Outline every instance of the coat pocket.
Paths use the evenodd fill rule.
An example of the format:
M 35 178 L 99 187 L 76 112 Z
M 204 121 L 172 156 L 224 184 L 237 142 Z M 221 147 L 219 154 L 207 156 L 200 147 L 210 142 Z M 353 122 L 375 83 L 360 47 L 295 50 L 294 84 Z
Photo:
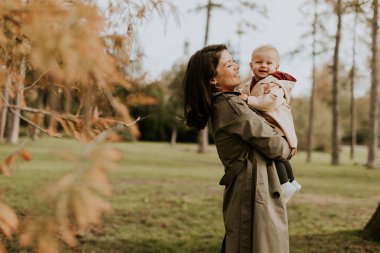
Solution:
M 244 157 L 244 159 L 239 159 L 234 162 L 229 166 L 226 168 L 225 169 L 225 173 L 223 177 L 221 179 L 219 183 L 219 185 L 227 185 L 231 184 L 236 177 L 241 171 L 247 167 L 247 161 Z

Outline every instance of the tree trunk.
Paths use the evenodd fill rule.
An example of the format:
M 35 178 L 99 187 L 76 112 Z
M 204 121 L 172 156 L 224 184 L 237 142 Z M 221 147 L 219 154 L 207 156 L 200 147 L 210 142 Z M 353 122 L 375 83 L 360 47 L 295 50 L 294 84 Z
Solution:
M 204 42 L 204 46 L 206 46 L 208 42 L 209 28 L 211 15 L 212 5 L 212 1 L 210 0 L 208 0 L 207 9 L 206 24 Z
M 314 123 L 314 105 L 315 91 L 316 77 L 315 73 L 316 69 L 316 46 L 317 40 L 316 36 L 317 30 L 318 16 L 317 12 L 318 0 L 314 0 L 314 13 L 313 30 L 312 35 L 313 33 L 312 55 L 312 83 L 310 99 L 309 114 L 308 122 L 307 141 L 307 146 L 306 148 L 307 152 L 307 156 L 306 160 L 308 163 L 311 162 L 312 148 L 313 125 Z
M 356 117 L 357 119 L 356 112 L 356 105 L 354 89 L 355 85 L 355 63 L 352 67 L 350 74 L 351 83 L 350 87 L 351 91 L 351 104 L 350 108 L 351 116 L 350 122 L 351 126 L 351 134 L 350 153 L 350 159 L 353 160 L 355 155 L 355 149 L 357 142 L 357 136 L 356 132 L 357 130 Z
M 91 85 L 89 85 L 83 88 L 83 108 L 84 128 L 84 135 L 81 135 L 89 139 L 93 138 L 91 128 L 91 119 L 93 118 L 94 108 L 94 99 L 93 95 L 94 89 L 94 82 L 91 82 Z
M 369 126 L 368 156 L 367 161 L 367 165 L 366 163 L 367 168 L 374 168 L 376 164 L 377 141 L 378 135 L 378 118 L 377 120 L 378 114 L 378 104 L 377 100 L 378 92 L 377 67 L 377 59 L 378 53 L 377 46 L 378 28 L 379 30 L 378 21 L 378 0 L 373 0 L 373 8 L 372 31 L 372 49 L 371 72 L 371 76 L 372 80 L 371 84 L 370 101 Z
M 356 111 L 355 94 L 354 90 L 355 86 L 355 81 L 356 59 L 356 29 L 358 21 L 359 8 L 359 4 L 360 3 L 356 2 L 355 11 L 355 15 L 353 33 L 352 57 L 352 67 L 350 73 L 350 78 L 351 104 L 350 108 L 351 114 L 351 135 L 350 152 L 350 156 L 351 160 L 353 160 L 355 155 L 355 149 L 357 141 L 357 137 L 356 130 L 357 132 L 356 115 Z
M 48 89 L 48 99 L 47 103 L 50 111 L 54 111 L 58 112 L 58 108 L 57 107 L 59 99 L 59 96 L 58 87 L 51 85 Z M 52 133 L 55 133 L 57 128 L 57 120 L 52 116 L 50 116 L 49 119 L 48 127 L 48 131 Z
M 204 153 L 207 152 L 208 146 L 208 128 L 206 124 L 206 127 L 199 132 L 198 148 L 198 152 L 200 153 Z M 209 26 L 210 22 L 212 6 L 212 1 L 210 0 L 208 0 L 207 9 L 206 23 L 206 27 L 204 41 L 204 45 L 205 47 L 208 43 Z
M 205 153 L 207 151 L 208 145 L 208 130 L 207 125 L 205 128 L 201 130 L 199 136 L 199 140 L 198 153 Z
M 20 80 L 17 82 L 16 87 L 16 93 L 17 91 L 15 103 L 16 107 L 21 107 L 21 103 L 24 98 L 23 97 L 24 84 L 26 69 L 26 57 L 23 57 L 20 64 L 20 70 L 19 74 Z M 12 144 L 17 144 L 19 139 L 20 122 L 20 118 L 21 110 L 18 108 L 14 109 L 12 109 L 13 114 L 13 120 L 12 129 L 10 135 L 10 139 L 9 139 Z
M 177 128 L 175 127 L 172 128 L 171 138 L 171 142 L 170 142 L 173 147 L 176 143 L 177 137 Z
M 6 103 L 9 103 L 9 95 L 10 81 L 10 77 L 8 76 L 6 85 L 4 91 L 4 99 L 3 103 L 4 105 L 2 109 L 1 121 L 0 130 L 0 140 L 4 140 L 5 134 L 6 125 L 7 121 L 8 107 L 6 107 Z
M 364 239 L 371 240 L 375 241 L 380 242 L 380 202 L 375 212 L 372 217 L 367 224 L 363 230 L 363 234 L 362 235 Z
M 67 85 L 66 84 L 63 88 L 63 97 L 64 109 L 64 113 L 69 114 L 71 113 L 71 106 L 72 100 L 70 87 Z
M 333 127 L 332 128 L 332 156 L 331 165 L 339 165 L 340 161 L 339 157 L 340 145 L 340 123 L 339 100 L 339 96 L 340 86 L 338 82 L 339 70 L 339 51 L 341 36 L 342 14 L 342 0 L 338 0 L 336 5 L 337 23 L 337 27 L 335 39 L 335 45 L 333 61 L 333 65 L 332 100 Z

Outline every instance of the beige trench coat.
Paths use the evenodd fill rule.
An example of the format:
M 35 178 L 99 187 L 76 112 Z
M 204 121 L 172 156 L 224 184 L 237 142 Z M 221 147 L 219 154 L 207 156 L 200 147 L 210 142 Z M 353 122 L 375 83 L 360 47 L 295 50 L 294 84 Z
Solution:
M 223 214 L 226 233 L 225 253 L 289 253 L 289 247 L 287 213 L 278 177 L 272 159 L 286 160 L 292 156 L 291 151 L 285 139 L 268 125 L 265 120 L 254 111 L 234 93 L 215 93 L 213 97 L 213 108 L 211 119 L 214 138 L 219 157 L 225 168 L 225 173 L 219 184 L 226 186 L 223 201 Z

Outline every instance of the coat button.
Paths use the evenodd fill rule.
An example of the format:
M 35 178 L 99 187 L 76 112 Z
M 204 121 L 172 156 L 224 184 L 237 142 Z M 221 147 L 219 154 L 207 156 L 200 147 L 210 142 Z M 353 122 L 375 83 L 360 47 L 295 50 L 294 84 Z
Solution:
M 272 165 L 272 161 L 266 161 L 266 166 L 271 166 Z
M 278 199 L 280 197 L 280 193 L 278 192 L 274 192 L 273 191 L 272 196 L 274 199 Z

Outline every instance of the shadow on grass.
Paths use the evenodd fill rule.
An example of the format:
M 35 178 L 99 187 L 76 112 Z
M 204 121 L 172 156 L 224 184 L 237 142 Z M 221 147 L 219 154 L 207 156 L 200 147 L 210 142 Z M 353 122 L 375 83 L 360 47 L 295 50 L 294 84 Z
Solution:
M 138 238 L 127 240 L 126 239 L 118 240 L 109 240 L 87 241 L 79 248 L 74 251 L 64 251 L 68 253 L 70 252 L 93 253 L 161 253 L 216 253 L 220 252 L 221 241 L 211 240 L 212 238 L 205 239 L 199 238 L 199 240 L 183 241 L 171 241 L 147 238 L 146 239 Z
M 364 240 L 361 237 L 361 231 L 357 230 L 350 230 L 348 231 L 340 231 L 333 233 L 320 234 L 312 235 L 302 235 L 290 236 L 290 253 L 380 253 L 380 243 L 373 242 Z
M 101 238 L 98 240 L 88 240 L 84 241 L 81 247 L 70 251 L 63 251 L 66 253 L 126 253 L 218 253 L 220 249 L 220 245 L 221 241 L 216 238 L 196 238 L 192 237 L 187 240 L 171 240 L 154 238 L 145 238 L 117 239 L 116 240 Z M 296 235 L 290 237 L 290 253 L 380 253 L 380 243 L 366 241 L 361 238 L 359 230 L 352 230 L 348 231 L 340 231 L 332 233 L 309 235 Z
M 140 238 L 133 238 L 126 240 L 89 240 L 85 242 L 81 248 L 70 252 L 93 253 L 91 252 L 102 253 L 189 253 L 219 253 L 221 241 L 216 238 L 193 238 L 188 240 L 174 241 L 148 238 L 144 239 Z M 334 233 L 318 234 L 314 235 L 290 236 L 290 253 L 380 253 L 380 243 L 363 240 L 360 236 L 360 230 L 352 230 L 350 231 L 341 231 Z

